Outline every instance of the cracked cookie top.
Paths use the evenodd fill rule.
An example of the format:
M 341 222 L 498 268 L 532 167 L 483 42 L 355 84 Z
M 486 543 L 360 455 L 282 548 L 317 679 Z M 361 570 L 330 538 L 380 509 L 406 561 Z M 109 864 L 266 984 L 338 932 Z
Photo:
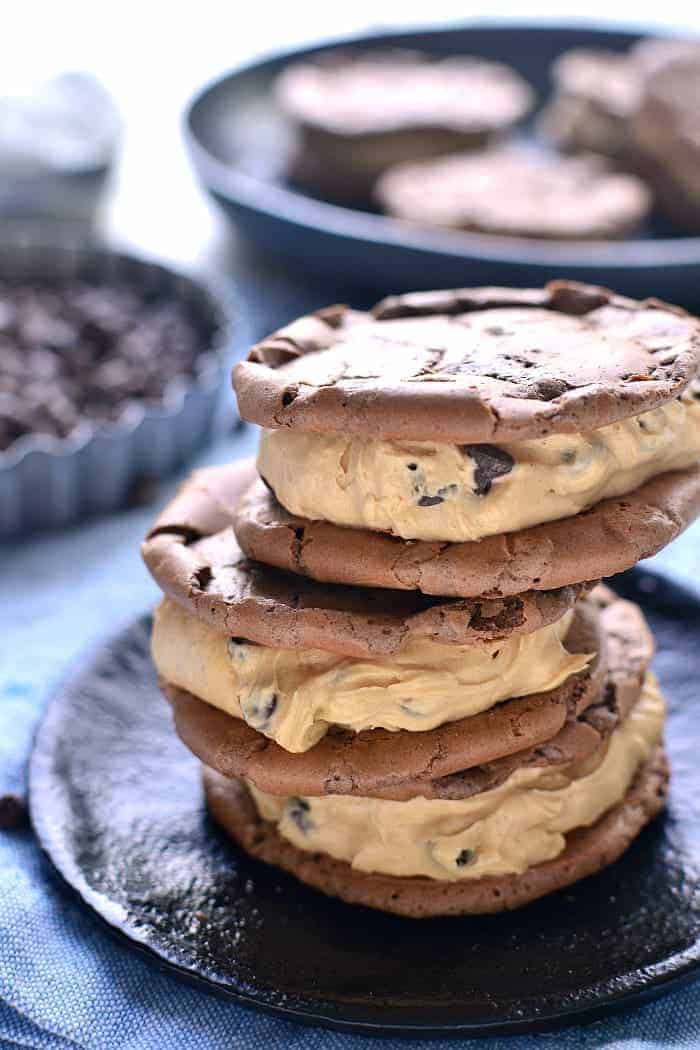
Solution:
M 531 438 L 594 429 L 655 407 L 679 395 L 700 369 L 700 322 L 681 309 L 653 300 L 635 301 L 594 286 L 558 281 L 536 290 L 489 288 L 419 293 L 386 298 L 365 314 L 340 305 L 303 317 L 258 343 L 233 373 L 242 418 L 264 426 L 319 433 L 349 433 L 378 438 L 480 443 Z

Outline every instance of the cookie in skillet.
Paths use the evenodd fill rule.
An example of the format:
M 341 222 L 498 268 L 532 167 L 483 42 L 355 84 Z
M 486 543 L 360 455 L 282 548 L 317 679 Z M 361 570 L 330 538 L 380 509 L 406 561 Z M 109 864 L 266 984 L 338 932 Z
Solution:
M 556 59 L 550 71 L 555 93 L 538 118 L 538 131 L 560 149 L 576 152 L 595 152 L 624 163 L 630 163 L 634 156 L 629 133 L 630 122 L 639 104 L 642 87 L 642 68 L 629 53 L 596 48 L 580 48 L 565 52 Z
M 700 91 L 700 47 L 694 55 L 664 65 L 648 78 L 641 103 L 632 125 L 632 134 L 647 175 L 656 192 L 660 206 L 670 220 L 683 230 L 700 232 L 700 132 L 697 115 L 697 102 Z
M 378 50 L 362 52 L 334 52 L 289 65 L 277 78 L 274 89 L 278 105 L 296 129 L 299 139 L 290 175 L 297 182 L 321 194 L 353 202 L 365 202 L 378 175 L 392 164 L 479 146 L 509 130 L 527 114 L 534 102 L 531 87 L 507 65 L 470 57 L 436 58 L 422 53 L 398 50 Z
M 374 195 L 385 211 L 396 218 L 426 227 L 441 227 L 511 237 L 572 240 L 614 239 L 624 237 L 640 226 L 650 210 L 653 196 L 637 176 L 614 172 L 605 158 L 591 154 L 569 157 L 550 155 L 516 145 L 504 145 L 485 150 L 401 165 L 387 170 L 378 181 Z

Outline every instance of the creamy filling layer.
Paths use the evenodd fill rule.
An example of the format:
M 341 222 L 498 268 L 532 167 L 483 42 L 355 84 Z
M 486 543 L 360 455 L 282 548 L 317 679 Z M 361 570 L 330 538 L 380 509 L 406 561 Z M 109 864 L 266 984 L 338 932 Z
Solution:
M 556 435 L 499 446 L 369 440 L 348 436 L 313 434 L 283 429 L 262 431 L 257 463 L 259 471 L 273 489 L 280 503 L 291 513 L 340 525 L 389 532 L 404 538 L 458 542 L 474 540 L 574 515 L 603 499 L 626 494 L 658 474 L 694 466 L 700 458 L 700 401 L 688 395 L 648 412 L 586 433 Z
M 625 796 L 637 772 L 662 738 L 665 704 L 653 674 L 647 675 L 640 698 L 626 719 L 611 735 L 607 749 L 577 768 L 523 768 L 515 771 L 501 786 L 461 801 L 417 798 L 404 802 L 341 796 L 279 798 L 247 784 L 261 817 L 276 824 L 278 832 L 300 849 L 323 852 L 361 871 L 403 876 L 425 876 L 439 880 L 457 880 L 518 873 L 558 856 L 566 847 L 565 835 L 573 829 L 592 825 Z
M 240 718 L 290 752 L 305 752 L 320 740 L 332 725 L 358 732 L 376 727 L 420 732 L 485 710 L 506 699 L 551 690 L 587 665 L 591 655 L 569 653 L 563 645 L 574 611 L 535 632 L 480 646 L 447 645 L 420 638 L 410 640 L 399 653 L 388 658 L 357 659 L 319 650 L 287 650 L 272 648 L 220 634 L 167 598 L 156 610 L 152 639 L 153 659 L 163 678 L 235 717 Z

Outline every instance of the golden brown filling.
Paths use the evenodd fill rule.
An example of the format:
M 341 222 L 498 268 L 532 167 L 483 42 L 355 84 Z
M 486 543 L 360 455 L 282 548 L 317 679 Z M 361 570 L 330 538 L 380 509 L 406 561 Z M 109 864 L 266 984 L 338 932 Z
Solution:
M 439 880 L 459 880 L 518 873 L 558 856 L 565 849 L 567 832 L 592 825 L 626 796 L 635 775 L 662 737 L 666 705 L 653 675 L 648 673 L 640 698 L 625 721 L 612 733 L 606 750 L 578 768 L 520 768 L 498 787 L 463 800 L 437 800 L 418 797 L 405 802 L 343 796 L 279 798 L 248 785 L 261 817 L 276 824 L 278 832 L 300 849 L 326 853 L 361 871 L 403 876 L 426 876 Z
M 574 613 L 530 634 L 513 636 L 484 646 L 444 645 L 422 638 L 413 639 L 394 656 L 358 659 L 319 650 L 288 650 L 272 648 L 221 635 L 168 599 L 156 611 L 152 641 L 153 656 L 157 669 L 166 680 L 251 725 L 290 752 L 304 752 L 320 740 L 332 725 L 358 732 L 377 727 L 420 732 L 485 710 L 506 699 L 553 689 L 588 664 L 590 655 L 569 653 L 563 644 Z
M 285 429 L 262 431 L 257 466 L 281 503 L 291 513 L 340 525 L 389 532 L 407 539 L 470 541 L 574 515 L 603 499 L 628 493 L 658 474 L 694 466 L 700 458 L 700 400 L 687 396 L 650 411 L 586 433 L 555 435 L 501 446 L 370 440 L 349 436 L 304 433 Z

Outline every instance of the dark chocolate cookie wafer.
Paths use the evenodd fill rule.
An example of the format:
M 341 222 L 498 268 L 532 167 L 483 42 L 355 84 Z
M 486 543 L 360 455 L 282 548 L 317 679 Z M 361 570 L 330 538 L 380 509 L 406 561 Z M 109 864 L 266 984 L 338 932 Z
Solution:
M 611 576 L 629 568 L 669 543 L 700 514 L 700 467 L 658 476 L 627 495 L 602 501 L 574 516 L 471 542 L 457 543 L 407 540 L 385 533 L 343 527 L 288 514 L 262 482 L 256 481 L 237 506 L 234 524 L 240 546 L 250 558 L 317 580 L 348 585 L 418 591 L 445 597 L 503 597 L 540 589 L 549 591 L 577 582 Z
M 592 586 L 588 583 L 500 598 L 455 600 L 431 598 L 419 592 L 356 588 L 318 584 L 309 579 L 250 560 L 240 551 L 230 520 L 241 494 L 256 475 L 251 460 L 230 465 L 204 469 L 192 475 L 160 516 L 142 548 L 145 561 L 162 591 L 218 631 L 284 649 L 323 649 L 354 657 L 391 655 L 412 637 L 427 637 L 436 642 L 477 645 L 512 635 L 530 633 L 559 619 Z
M 390 168 L 378 181 L 374 195 L 385 211 L 396 218 L 423 226 L 435 226 L 507 236 L 546 239 L 583 240 L 620 238 L 637 228 L 651 209 L 652 195 L 638 177 L 614 171 L 605 158 L 591 154 L 574 157 L 562 157 L 539 152 L 519 145 L 505 145 L 482 151 L 458 154 Z
M 609 811 L 593 826 L 576 830 L 567 835 L 567 848 L 555 859 L 535 866 L 522 874 L 450 882 L 418 877 L 405 878 L 358 871 L 326 854 L 302 851 L 280 836 L 274 825 L 261 819 L 244 784 L 224 777 L 210 769 L 204 768 L 205 791 L 211 815 L 239 845 L 254 857 L 284 869 L 322 892 L 354 904 L 362 904 L 408 917 L 419 918 L 446 915 L 490 913 L 513 909 L 593 874 L 618 859 L 648 822 L 662 809 L 666 798 L 669 773 L 667 758 L 659 746 L 638 773 L 623 801 Z
M 452 774 L 490 765 L 505 757 L 519 754 L 522 761 L 531 760 L 530 749 L 551 742 L 564 727 L 590 710 L 586 723 L 599 736 L 596 741 L 583 742 L 591 735 L 584 729 L 559 740 L 557 746 L 572 748 L 596 746 L 602 741 L 605 706 L 622 718 L 637 696 L 653 652 L 653 642 L 641 613 L 631 604 L 604 597 L 596 600 L 609 603 L 594 613 L 594 603 L 580 605 L 565 644 L 571 652 L 599 652 L 591 666 L 550 691 L 503 702 L 486 711 L 424 732 L 371 730 L 355 734 L 338 730 L 329 732 L 311 750 L 292 754 L 239 720 L 164 682 L 162 686 L 173 706 L 176 728 L 183 741 L 203 762 L 229 777 L 245 777 L 267 792 L 286 795 L 342 794 L 403 800 L 415 796 L 442 797 L 455 787 L 441 781 Z M 614 669 L 608 670 L 607 639 L 608 627 L 622 643 L 616 646 Z M 536 760 L 550 763 L 558 760 L 554 748 L 540 753 Z M 492 776 L 501 775 L 498 766 Z
M 593 286 L 557 281 L 535 291 L 489 288 L 408 294 L 383 300 L 368 313 L 359 313 L 338 305 L 300 319 L 259 343 L 233 373 L 241 416 L 262 426 L 325 433 L 356 434 L 366 438 L 424 440 L 451 443 L 485 443 L 531 439 L 552 433 L 590 430 L 653 408 L 680 394 L 700 368 L 700 322 L 680 309 L 652 300 L 637 302 Z

